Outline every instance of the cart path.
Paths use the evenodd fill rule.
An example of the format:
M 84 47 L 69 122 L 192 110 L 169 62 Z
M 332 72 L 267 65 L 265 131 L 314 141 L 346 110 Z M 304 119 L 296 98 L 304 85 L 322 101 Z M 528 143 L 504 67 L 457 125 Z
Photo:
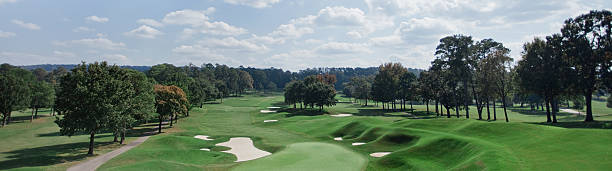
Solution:
M 120 148 L 107 153 L 100 156 L 98 156 L 85 162 L 78 164 L 67 169 L 67 171 L 93 171 L 97 169 L 97 168 L 111 159 L 137 146 L 141 144 L 145 141 L 151 136 L 149 135 L 141 137 L 124 146 Z

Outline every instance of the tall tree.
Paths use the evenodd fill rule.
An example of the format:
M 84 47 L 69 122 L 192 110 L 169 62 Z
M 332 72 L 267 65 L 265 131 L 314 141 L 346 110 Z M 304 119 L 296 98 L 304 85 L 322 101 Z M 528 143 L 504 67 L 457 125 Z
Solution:
M 117 66 L 110 66 L 105 62 L 97 63 L 87 64 L 83 63 L 74 68 L 72 71 L 62 78 L 56 101 L 58 110 L 64 111 L 64 117 L 57 118 L 56 122 L 60 128 L 60 134 L 71 136 L 79 132 L 90 133 L 90 139 L 88 155 L 93 155 L 94 141 L 95 134 L 110 128 L 109 125 L 113 118 L 124 112 L 124 105 L 129 102 L 130 97 L 134 93 L 131 88 L 130 84 L 121 79 L 127 75 L 126 71 L 121 69 Z
M 32 93 L 30 103 L 31 101 L 32 112 L 31 121 L 36 117 L 38 116 L 38 109 L 40 108 L 49 107 L 53 106 L 55 98 L 55 90 L 53 86 L 49 83 L 42 81 L 36 81 L 32 83 L 32 87 L 31 91 Z
M 437 46 L 435 54 L 447 64 L 448 68 L 455 77 L 457 79 L 457 83 L 462 83 L 461 87 L 462 93 L 455 93 L 457 103 L 463 103 L 464 107 L 466 111 L 466 118 L 469 118 L 469 111 L 470 97 L 468 89 L 468 84 L 471 80 L 471 73 L 470 64 L 474 62 L 472 62 L 470 57 L 472 53 L 473 40 L 472 40 L 471 36 L 459 35 L 455 35 L 449 36 L 440 39 L 440 44 Z M 459 104 L 456 104 L 456 113 L 459 118 Z
M 611 72 L 612 54 L 612 12 L 605 10 L 600 11 L 591 11 L 587 14 L 581 15 L 575 18 L 566 20 L 564 25 L 561 30 L 566 50 L 567 60 L 574 71 L 577 75 L 577 79 L 574 86 L 585 96 L 586 102 L 586 115 L 585 122 L 594 121 L 591 102 L 593 93 L 604 81 L 603 76 L 607 73 Z
M 189 103 L 185 94 L 183 90 L 176 86 L 164 86 L 159 84 L 154 86 L 154 90 L 156 95 L 155 98 L 156 102 L 155 105 L 156 111 L 159 115 L 158 133 L 162 133 L 162 122 L 166 117 L 170 117 L 170 123 L 173 123 L 172 118 L 177 115 L 185 115 L 187 112 Z
M 29 82 L 25 79 L 26 75 L 19 74 L 25 72 L 20 69 L 12 66 L 8 64 L 2 64 L 0 67 L 0 112 L 3 116 L 2 121 L 2 128 L 7 124 L 9 124 L 12 111 L 24 108 L 30 103 L 30 89 Z

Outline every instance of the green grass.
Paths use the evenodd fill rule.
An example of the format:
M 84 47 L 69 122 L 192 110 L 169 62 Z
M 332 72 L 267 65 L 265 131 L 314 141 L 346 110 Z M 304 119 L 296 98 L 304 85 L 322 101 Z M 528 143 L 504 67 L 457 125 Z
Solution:
M 191 111 L 191 117 L 180 119 L 176 126 L 152 137 L 141 145 L 113 159 L 101 166 L 98 170 L 268 170 L 422 170 L 608 170 L 612 165 L 612 129 L 600 129 L 612 127 L 612 111 L 603 103 L 593 102 L 595 119 L 601 122 L 584 124 L 582 116 L 559 113 L 559 124 L 546 124 L 546 113 L 541 111 L 532 111 L 527 107 L 511 107 L 508 111 L 510 123 L 504 123 L 503 108 L 497 108 L 497 121 L 478 121 L 476 109 L 472 107 L 470 111 L 471 119 L 456 118 L 451 110 L 452 118 L 436 117 L 433 113 L 435 107 L 430 105 L 430 113 L 425 112 L 427 106 L 414 104 L 415 112 L 394 111 L 384 111 L 370 102 L 368 107 L 350 103 L 340 103 L 321 112 L 315 110 L 295 111 L 282 104 L 283 99 L 278 93 L 264 95 L 258 94 L 224 99 L 222 104 L 209 104 Z M 17 122 L 0 129 L 0 169 L 37 170 L 64 170 L 68 167 L 86 159 L 87 135 L 80 135 L 71 137 L 59 136 L 59 129 L 53 122 L 54 118 L 44 116 L 29 123 L 29 112 L 15 112 Z M 225 141 L 232 137 L 251 137 L 258 148 L 274 154 L 257 160 L 237 163 L 234 155 L 222 152 L 228 148 L 213 145 Z M 101 133 L 97 139 L 97 154 L 105 153 L 120 146 L 109 143 L 113 136 Z M 270 106 L 280 106 L 285 108 L 279 113 L 262 114 L 258 111 Z M 385 151 L 394 152 L 382 158 L 369 157 L 370 153 Z M 216 140 L 206 142 L 192 137 L 196 135 L 209 135 Z M 334 118 L 327 114 L 351 113 L 354 117 Z M 351 146 L 352 142 L 365 142 L 360 146 Z M 344 141 L 334 141 L 333 137 L 343 137 Z M 272 119 L 280 120 L 272 123 L 262 123 Z M 212 151 L 200 151 L 209 147 Z M 338 98 L 345 102 L 350 99 Z
M 263 171 L 274 170 L 314 170 L 325 171 L 348 170 L 360 170 L 366 167 L 366 158 L 359 154 L 345 148 L 341 146 L 327 143 L 311 142 L 305 143 L 297 143 L 289 145 L 287 148 L 271 156 L 257 160 L 246 162 L 238 166 L 233 170 L 259 170 Z
M 89 135 L 76 135 L 71 137 L 59 135 L 59 128 L 54 122 L 56 118 L 49 115 L 50 110 L 39 110 L 39 117 L 30 122 L 31 114 L 29 109 L 25 111 L 14 111 L 11 123 L 5 127 L 0 129 L 0 170 L 64 170 L 73 165 L 90 158 L 87 153 L 89 142 Z M 96 155 L 103 154 L 117 148 L 122 147 L 117 143 L 112 143 L 113 138 L 112 134 L 107 133 L 96 135 L 94 152 Z M 134 140 L 136 136 L 141 136 L 140 132 L 148 130 L 143 127 L 138 127 L 135 131 L 127 135 L 127 142 Z
M 373 106 L 366 107 L 350 103 L 340 103 L 322 113 L 315 110 L 299 111 L 285 109 L 278 113 L 262 114 L 258 111 L 270 106 L 290 107 L 282 104 L 282 97 L 245 96 L 225 99 L 223 104 L 205 105 L 205 108 L 192 111 L 192 116 L 181 120 L 178 125 L 178 131 L 156 136 L 142 145 L 114 159 L 102 166 L 101 170 L 140 170 L 143 165 L 156 170 L 166 170 L 181 166 L 188 168 L 214 170 L 244 169 L 257 170 L 320 170 L 324 168 L 331 168 L 344 162 L 342 157 L 335 157 L 337 153 L 346 158 L 366 159 L 367 167 L 353 163 L 341 165 L 347 168 L 332 170 L 525 170 L 605 170 L 612 166 L 612 148 L 608 148 L 612 143 L 612 129 L 562 128 L 565 127 L 586 127 L 577 116 L 561 113 L 559 117 L 562 123 L 554 125 L 541 125 L 546 119 L 545 113 L 531 111 L 527 108 L 514 107 L 508 110 L 511 123 L 505 123 L 502 108 L 497 109 L 498 121 L 475 121 L 476 109 L 472 109 L 472 119 L 439 117 L 425 113 L 425 105 L 414 105 L 416 111 L 412 113 L 383 111 Z M 239 163 L 234 162 L 235 156 L 221 152 L 227 148 L 214 147 L 214 144 L 226 141 L 230 138 L 240 136 L 253 137 L 256 147 L 273 153 L 273 155 L 256 160 Z M 369 157 L 370 153 L 387 151 L 394 152 L 382 158 Z M 204 141 L 193 138 L 194 135 L 212 135 L 215 141 Z M 326 114 L 351 113 L 355 117 L 335 118 Z M 366 142 L 361 146 L 351 146 L 352 142 Z M 212 148 L 212 152 L 199 151 L 198 148 Z M 315 153 L 320 154 L 322 150 L 326 154 L 315 157 L 308 157 Z M 334 141 L 333 137 L 343 137 L 345 141 Z M 280 122 L 266 123 L 262 121 L 276 119 Z M 424 119 L 410 119 L 415 117 Z M 433 105 L 429 108 L 434 111 Z

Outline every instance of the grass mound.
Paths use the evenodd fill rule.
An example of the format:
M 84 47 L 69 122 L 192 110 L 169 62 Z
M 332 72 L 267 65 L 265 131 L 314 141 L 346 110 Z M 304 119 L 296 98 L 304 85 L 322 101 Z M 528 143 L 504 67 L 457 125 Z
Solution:
M 286 149 L 267 157 L 243 163 L 236 167 L 235 170 L 305 170 L 328 170 L 332 171 L 339 170 L 362 170 L 367 163 L 365 158 L 360 154 L 347 149 L 341 146 L 327 143 L 309 142 L 304 143 L 297 143 L 289 145 Z
M 334 137 L 341 137 L 345 139 L 350 139 L 358 137 L 369 128 L 368 126 L 359 122 L 352 122 L 348 124 L 335 131 L 332 135 Z
M 403 170 L 407 169 L 430 170 L 441 170 L 461 168 L 466 168 L 462 165 L 470 165 L 476 161 L 480 161 L 479 159 L 483 152 L 478 146 L 463 140 L 448 138 L 443 138 L 428 143 L 424 145 L 398 151 L 382 158 L 376 163 L 383 167 Z

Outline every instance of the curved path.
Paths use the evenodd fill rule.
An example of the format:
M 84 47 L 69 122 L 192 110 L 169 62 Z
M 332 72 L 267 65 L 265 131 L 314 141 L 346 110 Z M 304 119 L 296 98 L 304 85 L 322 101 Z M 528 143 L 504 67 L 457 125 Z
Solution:
M 100 156 L 98 156 L 85 162 L 78 164 L 67 169 L 67 171 L 93 171 L 97 169 L 97 168 L 109 160 L 141 144 L 145 141 L 151 136 L 149 135 L 141 137 L 124 146 L 120 148 L 107 153 Z

